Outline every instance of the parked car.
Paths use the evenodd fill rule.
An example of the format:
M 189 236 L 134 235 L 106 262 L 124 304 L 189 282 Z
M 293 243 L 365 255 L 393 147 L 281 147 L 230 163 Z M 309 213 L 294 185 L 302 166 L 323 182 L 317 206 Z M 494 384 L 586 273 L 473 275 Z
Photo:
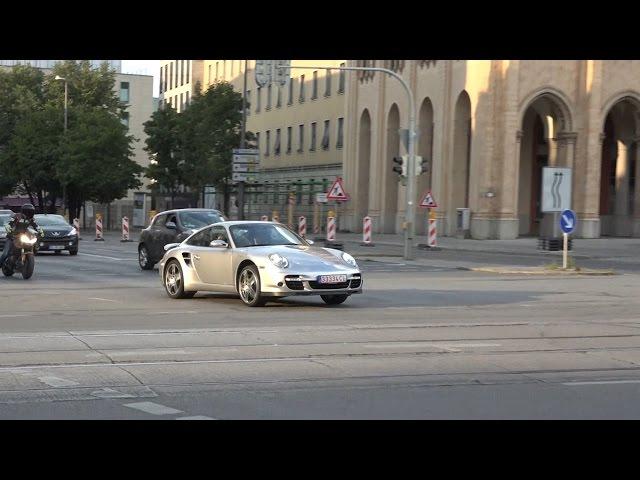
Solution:
M 245 304 L 251 307 L 264 305 L 269 298 L 303 295 L 318 295 L 329 305 L 342 304 L 350 295 L 362 293 L 362 277 L 360 269 L 352 256 L 340 250 L 313 246 L 313 242 L 304 239 L 283 225 L 273 222 L 234 221 L 220 223 L 201 229 L 179 244 L 169 244 L 159 266 L 159 274 L 167 294 L 172 298 L 192 298 L 197 291 L 237 293 Z
M 226 220 L 220 211 L 209 209 L 191 209 L 171 210 L 159 213 L 153 218 L 149 226 L 141 232 L 138 248 L 139 256 L 139 265 L 144 270 L 150 270 L 163 258 L 165 245 L 173 243 L 180 243 L 200 228 Z
M 0 211 L 0 215 L 8 215 L 10 216 L 14 214 L 15 213 L 11 210 L 1 209 Z
M 44 230 L 44 236 L 40 241 L 38 245 L 38 252 L 43 251 L 54 251 L 57 255 L 64 251 L 68 251 L 70 255 L 78 255 L 79 235 L 76 229 L 68 223 L 63 216 L 52 214 L 37 214 L 34 216 L 35 222 Z

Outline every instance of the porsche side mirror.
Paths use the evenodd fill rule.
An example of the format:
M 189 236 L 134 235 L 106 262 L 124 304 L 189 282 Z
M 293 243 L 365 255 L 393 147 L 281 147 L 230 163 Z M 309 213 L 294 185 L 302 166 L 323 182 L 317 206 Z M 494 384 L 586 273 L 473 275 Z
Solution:
M 176 224 L 173 222 L 167 222 L 165 225 L 165 226 L 167 229 L 176 230 L 177 228 Z
M 210 243 L 210 247 L 215 248 L 227 248 L 228 246 L 228 245 L 225 241 L 221 240 L 215 240 Z

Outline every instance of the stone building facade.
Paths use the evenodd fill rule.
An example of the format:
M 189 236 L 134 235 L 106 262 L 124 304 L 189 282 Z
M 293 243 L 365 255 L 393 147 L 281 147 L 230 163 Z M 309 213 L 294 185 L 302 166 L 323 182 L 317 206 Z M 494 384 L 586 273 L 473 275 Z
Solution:
M 397 72 L 409 83 L 416 100 L 418 137 L 417 154 L 429 160 L 430 170 L 419 177 L 415 201 L 430 189 L 438 204 L 439 234 L 455 234 L 457 208 L 470 208 L 470 236 L 479 239 L 505 239 L 539 235 L 549 228 L 551 216 L 541 212 L 541 174 L 543 166 L 564 166 L 573 168 L 572 207 L 578 215 L 577 236 L 587 238 L 606 236 L 640 236 L 640 188 L 636 187 L 640 142 L 640 61 L 614 60 L 393 60 L 359 60 L 347 62 L 349 66 L 383 66 Z M 406 153 L 398 131 L 408 127 L 408 106 L 405 92 L 397 80 L 381 73 L 355 72 L 348 75 L 346 94 L 344 177 L 347 190 L 353 196 L 341 221 L 341 228 L 361 232 L 362 216 L 371 215 L 375 232 L 401 232 L 407 191 L 392 170 L 394 156 Z M 426 211 L 419 209 L 415 227 L 419 234 L 425 233 Z

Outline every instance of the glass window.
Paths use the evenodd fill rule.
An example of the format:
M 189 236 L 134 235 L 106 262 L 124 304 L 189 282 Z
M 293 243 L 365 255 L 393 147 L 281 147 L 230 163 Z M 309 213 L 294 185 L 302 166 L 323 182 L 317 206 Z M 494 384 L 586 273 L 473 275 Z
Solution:
M 324 96 L 328 98 L 331 94 L 331 83 L 332 75 L 330 70 L 326 70 L 326 75 L 325 92 Z
M 121 119 L 121 123 L 128 128 L 129 128 L 129 112 L 124 112 L 123 114 L 123 118 Z
M 340 117 L 342 118 L 338 118 L 338 124 L 337 135 L 336 148 L 340 149 L 341 148 L 343 147 L 343 122 L 344 118 Z
M 281 108 L 282 104 L 282 88 L 278 86 L 277 89 L 277 99 L 276 108 Z
M 120 101 L 127 103 L 130 101 L 129 82 L 120 82 Z
M 253 224 L 240 224 L 232 225 L 229 229 L 236 248 L 241 248 L 257 246 L 292 245 L 304 245 L 307 243 L 290 230 L 283 226 L 265 223 L 255 223 Z
M 317 99 L 318 81 L 318 72 L 314 70 L 313 74 L 312 93 L 311 100 Z
M 299 147 L 297 151 L 300 153 L 303 152 L 304 144 L 304 125 L 302 124 L 300 125 L 299 126 Z
M 189 60 L 187 60 L 186 63 L 186 74 L 185 72 L 186 81 L 187 85 L 189 83 L 189 79 L 190 65 L 191 61 Z
M 292 127 L 287 127 L 287 148 L 286 153 L 289 154 L 291 153 L 292 143 Z
M 266 141 L 265 152 L 265 156 L 269 156 L 270 154 L 270 130 L 267 130 L 266 133 Z
M 212 228 L 206 228 L 190 237 L 186 243 L 191 246 L 206 247 L 210 245 L 212 236 Z
M 346 71 L 344 70 L 340 70 L 339 80 L 339 84 L 338 93 L 344 93 L 345 89 L 345 77 Z M 345 67 L 346 65 L 345 63 L 341 63 L 339 67 Z
M 169 74 L 169 89 L 173 89 L 173 64 L 174 62 L 172 61 L 169 66 L 170 67 Z
M 272 102 L 272 86 L 270 83 L 267 88 L 267 101 L 266 110 L 271 110 Z
M 181 85 L 184 85 L 184 78 L 185 66 L 185 62 L 186 61 L 182 60 L 180 62 L 180 73 Z
M 293 89 L 294 79 L 290 77 L 289 84 L 288 101 L 287 105 L 292 105 L 293 103 Z
M 261 106 L 261 96 L 262 88 L 258 86 L 257 90 L 256 109 L 256 113 L 260 112 Z
M 260 132 L 256 132 L 255 134 L 256 138 L 256 148 L 259 152 L 260 150 Z
M 316 134 L 317 126 L 316 122 L 312 122 L 311 125 L 311 133 L 310 146 L 309 150 L 311 151 L 315 151 L 316 147 Z
M 247 90 L 246 95 L 246 114 L 249 115 L 250 115 L 251 108 L 251 91 L 249 90 Z
M 330 122 L 329 120 L 325 120 L 324 125 L 324 132 L 323 136 L 322 145 L 323 150 L 327 150 L 329 148 L 330 144 Z
M 211 241 L 220 240 L 225 242 L 228 244 L 230 243 L 226 228 L 222 226 L 214 226 L 210 229 L 211 231 Z
M 281 131 L 282 130 L 278 128 L 276 131 L 276 135 L 274 147 L 274 154 L 276 155 L 280 155 L 281 132 Z
M 300 77 L 300 86 L 299 103 L 304 103 L 305 99 L 305 88 L 304 81 L 305 77 L 306 76 L 302 75 Z
M 187 211 L 179 212 L 179 218 L 181 226 L 187 229 L 198 229 L 224 220 L 219 211 L 211 210 L 204 210 L 202 211 Z
M 219 62 L 216 62 L 215 73 L 215 79 L 217 82 L 219 75 Z

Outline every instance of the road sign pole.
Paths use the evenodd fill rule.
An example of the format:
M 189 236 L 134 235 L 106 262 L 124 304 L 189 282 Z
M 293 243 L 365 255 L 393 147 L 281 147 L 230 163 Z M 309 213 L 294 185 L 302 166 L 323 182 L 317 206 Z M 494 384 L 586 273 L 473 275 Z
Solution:
M 563 233 L 563 269 L 565 270 L 567 269 L 568 259 L 568 235 L 567 233 Z

